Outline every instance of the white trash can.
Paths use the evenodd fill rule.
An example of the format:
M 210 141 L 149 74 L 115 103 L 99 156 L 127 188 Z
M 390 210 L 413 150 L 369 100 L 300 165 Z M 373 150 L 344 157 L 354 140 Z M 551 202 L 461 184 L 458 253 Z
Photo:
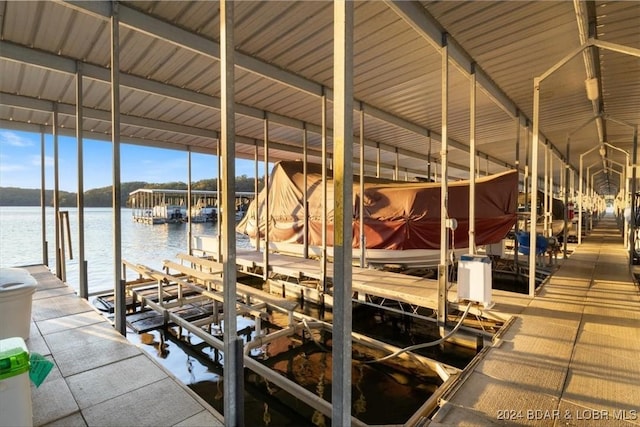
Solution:
M 37 285 L 36 281 L 26 270 L 18 268 L 2 268 L 0 271 L 0 339 L 15 337 L 20 337 L 24 339 L 28 339 L 30 333 L 31 317 L 32 297 Z
M 33 426 L 31 392 L 29 376 L 29 353 L 23 339 L 18 337 L 0 340 L 0 427 L 12 427 Z

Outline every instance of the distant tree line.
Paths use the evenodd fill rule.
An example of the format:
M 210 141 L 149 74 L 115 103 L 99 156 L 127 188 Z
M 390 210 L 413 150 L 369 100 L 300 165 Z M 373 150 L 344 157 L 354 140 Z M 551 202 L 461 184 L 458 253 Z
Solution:
M 29 189 L 13 187 L 0 187 L 0 206 L 40 206 L 41 193 L 39 189 Z M 120 197 L 122 206 L 126 206 L 129 193 L 135 190 L 143 188 L 154 189 L 176 189 L 187 190 L 187 184 L 183 182 L 155 183 L 138 182 L 121 183 Z M 85 207 L 112 207 L 112 186 L 108 186 L 89 190 L 84 192 L 84 201 Z M 59 207 L 77 207 L 77 192 L 59 191 Z M 254 178 L 243 175 L 236 178 L 236 191 L 254 191 Z M 192 183 L 192 190 L 206 190 L 213 191 L 217 189 L 217 179 L 205 179 Z M 53 190 L 45 190 L 45 204 L 53 207 Z M 262 189 L 264 179 L 259 177 L 259 190 Z

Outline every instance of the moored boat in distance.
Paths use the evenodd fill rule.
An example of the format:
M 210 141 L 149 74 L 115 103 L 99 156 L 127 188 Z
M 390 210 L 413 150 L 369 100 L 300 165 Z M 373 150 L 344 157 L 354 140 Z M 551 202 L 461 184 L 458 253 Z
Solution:
M 195 223 L 218 222 L 218 192 L 205 190 L 191 190 L 191 208 L 188 210 L 188 191 L 175 189 L 153 189 L 141 188 L 130 193 L 127 204 L 131 207 L 133 221 L 153 225 L 171 223 L 181 223 L 191 221 Z M 255 194 L 251 192 L 235 192 L 236 207 L 235 220 L 240 221 L 246 211 L 246 206 Z

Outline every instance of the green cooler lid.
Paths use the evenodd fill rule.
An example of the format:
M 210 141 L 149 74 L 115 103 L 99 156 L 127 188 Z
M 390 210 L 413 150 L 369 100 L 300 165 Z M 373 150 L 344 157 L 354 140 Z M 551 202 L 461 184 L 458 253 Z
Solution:
M 29 353 L 23 339 L 18 337 L 0 340 L 0 381 L 29 371 Z

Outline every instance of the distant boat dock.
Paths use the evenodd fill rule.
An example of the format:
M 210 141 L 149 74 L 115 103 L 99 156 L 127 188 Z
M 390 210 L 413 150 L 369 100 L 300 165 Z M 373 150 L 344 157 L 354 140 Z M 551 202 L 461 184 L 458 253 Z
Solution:
M 156 189 L 142 188 L 129 193 L 128 204 L 132 209 L 133 221 L 150 225 L 172 223 L 180 223 L 189 221 L 196 222 L 218 222 L 218 191 L 200 190 L 191 190 L 193 191 L 174 189 Z M 235 192 L 235 208 L 237 217 L 241 215 L 246 211 L 246 207 L 256 194 L 252 192 Z

